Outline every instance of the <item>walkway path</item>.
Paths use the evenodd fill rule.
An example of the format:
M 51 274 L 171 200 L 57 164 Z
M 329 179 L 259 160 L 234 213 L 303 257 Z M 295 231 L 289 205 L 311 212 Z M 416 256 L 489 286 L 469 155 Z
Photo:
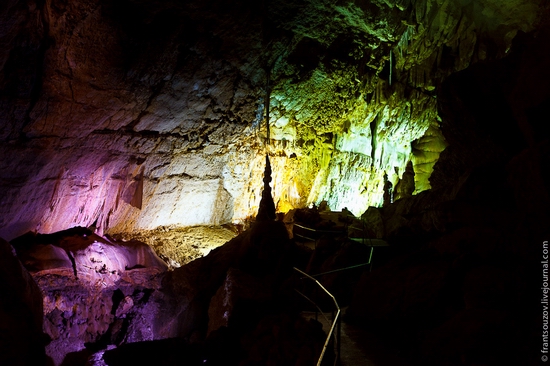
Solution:
M 342 322 L 341 327 L 341 362 L 340 366 L 409 366 L 409 363 L 394 354 L 379 342 L 374 335 L 366 331 L 360 327 Z M 330 324 L 320 315 L 317 320 L 322 324 L 325 331 L 330 330 Z M 315 318 L 315 313 L 304 312 L 303 314 L 306 319 Z

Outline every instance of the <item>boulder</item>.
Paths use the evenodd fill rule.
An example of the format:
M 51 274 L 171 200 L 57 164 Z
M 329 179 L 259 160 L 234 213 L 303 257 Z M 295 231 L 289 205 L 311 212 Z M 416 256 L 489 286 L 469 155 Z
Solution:
M 350 226 L 350 231 L 353 227 L 354 231 L 349 233 L 350 237 L 382 238 L 383 238 L 384 234 L 384 222 L 381 213 L 380 209 L 370 206 L 361 216 L 360 222 L 354 222 L 352 226 Z

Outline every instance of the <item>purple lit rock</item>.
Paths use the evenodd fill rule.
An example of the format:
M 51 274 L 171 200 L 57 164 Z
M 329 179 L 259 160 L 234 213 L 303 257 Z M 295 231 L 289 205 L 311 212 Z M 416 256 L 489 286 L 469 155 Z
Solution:
M 43 293 L 44 317 L 44 330 L 52 339 L 45 350 L 56 366 L 68 361 L 73 357 L 85 357 L 88 352 L 87 348 L 103 348 L 110 344 L 117 345 L 122 343 L 156 339 L 154 325 L 158 318 L 160 296 L 158 292 L 164 272 L 169 268 L 146 244 L 137 241 L 117 242 L 98 236 L 83 228 L 74 228 L 49 235 L 28 234 L 13 241 L 21 260 L 27 265 Z
M 29 233 L 12 241 L 21 259 L 27 268 L 36 274 L 49 270 L 53 271 L 71 268 L 75 277 L 82 281 L 92 284 L 100 282 L 112 285 L 121 278 L 126 270 L 138 268 L 149 268 L 153 271 L 164 272 L 168 267 L 147 244 L 136 241 L 121 242 L 111 241 L 107 238 L 101 237 L 84 228 L 77 227 L 50 235 L 36 234 Z

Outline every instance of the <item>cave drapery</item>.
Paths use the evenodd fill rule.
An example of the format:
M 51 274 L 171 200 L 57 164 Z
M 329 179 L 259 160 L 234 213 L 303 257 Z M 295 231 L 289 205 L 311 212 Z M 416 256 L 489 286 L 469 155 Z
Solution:
M 7 0 L 0 7 L 0 157 L 0 235 L 8 240 L 29 230 L 46 233 L 96 223 L 101 232 L 224 223 L 246 219 L 258 210 L 265 149 L 270 153 L 273 170 L 273 195 L 278 211 L 326 201 L 332 210 L 346 208 L 359 215 L 369 206 L 383 205 L 385 187 L 393 187 L 393 199 L 427 190 L 435 163 L 448 144 L 441 131 L 437 97 L 441 83 L 449 76 L 472 65 L 506 57 L 517 34 L 538 30 L 548 8 L 542 0 L 383 0 L 361 1 L 306 0 L 296 1 L 159 1 L 47 0 L 43 2 Z M 266 87 L 270 90 L 270 142 L 265 144 L 264 112 Z

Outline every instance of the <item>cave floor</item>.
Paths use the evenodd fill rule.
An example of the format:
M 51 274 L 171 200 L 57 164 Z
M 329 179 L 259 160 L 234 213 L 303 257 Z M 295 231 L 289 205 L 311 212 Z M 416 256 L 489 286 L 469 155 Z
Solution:
M 358 326 L 347 323 L 343 321 L 341 324 L 341 352 L 340 366 L 410 366 L 410 364 L 395 354 L 379 341 L 375 335 Z M 323 329 L 326 333 L 330 328 L 331 324 L 319 315 L 317 319 L 323 326 Z M 307 319 L 315 319 L 315 312 L 302 312 L 303 316 Z M 345 307 L 341 314 L 345 314 Z

